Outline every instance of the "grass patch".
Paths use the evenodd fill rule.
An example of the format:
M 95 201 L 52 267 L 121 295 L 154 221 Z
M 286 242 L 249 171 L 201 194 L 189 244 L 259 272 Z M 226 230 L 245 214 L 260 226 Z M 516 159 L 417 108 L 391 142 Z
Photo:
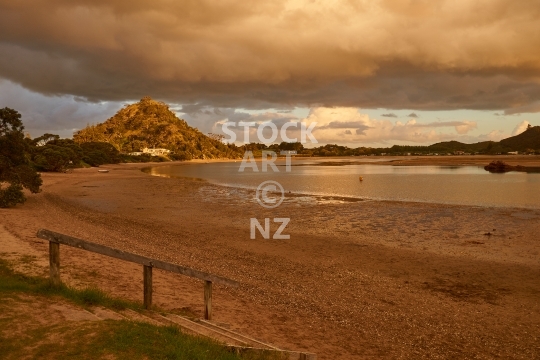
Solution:
M 33 358 L 58 359 L 78 359 L 82 360 L 99 359 L 123 359 L 127 360 L 148 359 L 203 360 L 231 360 L 280 359 L 277 354 L 270 354 L 256 355 L 252 354 L 238 355 L 231 353 L 222 345 L 207 339 L 184 334 L 176 327 L 157 326 L 139 322 L 106 320 L 76 327 L 66 325 L 40 328 L 29 332 L 24 339 L 14 339 L 0 346 L 0 351 L 7 355 L 5 359 L 17 359 L 28 355 L 30 349 Z
M 76 289 L 63 284 L 59 286 L 53 286 L 48 279 L 20 274 L 13 271 L 6 260 L 0 259 L 0 293 L 18 292 L 46 296 L 60 296 L 82 306 L 101 306 L 121 310 L 128 308 L 137 309 L 141 309 L 141 304 L 124 300 L 114 298 L 105 293 L 101 289 L 94 288 Z
M 221 345 L 208 339 L 184 334 L 176 327 L 160 327 L 144 323 L 134 323 L 126 321 L 120 321 L 112 323 L 107 330 L 101 332 L 95 337 L 92 348 L 98 350 L 97 357 L 112 353 L 120 359 L 142 359 L 146 358 L 157 359 L 176 359 L 180 360 L 197 359 L 221 359 L 225 360 L 246 359 L 257 359 L 261 357 L 238 356 L 231 353 Z M 270 359 L 276 357 L 266 356 L 263 359 Z
M 53 303 L 56 298 L 61 298 L 84 307 L 97 305 L 115 309 L 133 308 L 140 309 L 142 304 L 115 299 L 98 289 L 75 289 L 64 285 L 57 287 L 51 285 L 48 279 L 16 273 L 9 266 L 7 261 L 0 259 L 0 298 L 13 303 L 4 302 L 0 308 L 0 358 L 8 360 L 25 358 L 40 359 L 127 359 L 222 360 L 274 360 L 283 359 L 283 355 L 270 352 L 263 354 L 246 353 L 238 355 L 231 352 L 223 345 L 212 340 L 183 333 L 177 326 L 158 326 L 141 322 L 121 320 L 85 321 L 66 321 L 62 318 L 52 322 L 35 321 L 35 315 L 22 311 L 8 311 L 8 309 L 17 309 L 17 302 L 39 306 L 44 296 Z M 16 295 L 22 293 L 36 296 L 29 299 L 21 299 Z

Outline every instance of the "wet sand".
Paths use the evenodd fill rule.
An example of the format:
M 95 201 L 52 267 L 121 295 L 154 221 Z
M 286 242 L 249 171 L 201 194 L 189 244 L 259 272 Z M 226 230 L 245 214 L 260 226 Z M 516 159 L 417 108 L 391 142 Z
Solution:
M 316 352 L 320 359 L 447 359 L 540 358 L 540 210 L 475 207 L 380 201 L 351 202 L 310 197 L 288 197 L 277 210 L 265 210 L 255 202 L 251 191 L 217 186 L 201 181 L 153 177 L 139 171 L 145 164 L 103 166 L 111 172 L 102 175 L 95 169 L 80 169 L 70 174 L 44 174 L 43 193 L 29 196 L 27 203 L 14 209 L 0 209 L 0 225 L 42 257 L 46 260 L 48 244 L 34 237 L 38 229 L 44 228 L 132 252 L 173 262 L 237 280 L 242 284 L 238 290 L 215 285 L 213 305 L 215 321 L 230 324 L 232 328 L 283 348 Z M 62 279 L 73 286 L 95 285 L 115 295 L 142 301 L 142 269 L 138 266 L 71 248 L 61 247 Z M 202 317 L 203 283 L 177 275 L 154 271 L 154 303 L 162 308 L 179 310 Z M 290 240 L 265 240 L 259 235 L 251 241 L 249 223 L 252 216 L 259 219 L 287 217 L 292 218 L 284 233 L 290 234 Z

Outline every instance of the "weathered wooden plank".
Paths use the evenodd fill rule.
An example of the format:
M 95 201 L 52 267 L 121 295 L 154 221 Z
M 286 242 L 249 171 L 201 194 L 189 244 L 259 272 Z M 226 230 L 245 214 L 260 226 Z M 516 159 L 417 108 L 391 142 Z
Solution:
M 258 348 L 243 346 L 232 345 L 228 345 L 227 347 L 229 351 L 235 354 L 239 355 L 243 355 L 268 356 L 273 354 L 282 355 L 278 358 L 284 358 L 285 355 L 287 359 L 294 360 L 317 360 L 317 355 L 313 353 L 307 353 L 303 352 L 273 349 Z
M 205 281 L 204 286 L 204 319 L 207 320 L 212 320 L 212 282 L 210 281 Z
M 152 267 L 150 266 L 143 265 L 143 277 L 144 297 L 144 301 L 143 301 L 145 309 L 150 309 L 152 304 Z
M 57 286 L 61 284 L 60 275 L 60 243 L 49 242 L 49 252 L 50 274 L 50 280 L 53 285 Z
M 102 245 L 79 239 L 58 233 L 43 229 L 37 232 L 37 237 L 52 242 L 62 244 L 78 248 L 123 260 L 168 271 L 203 280 L 219 284 L 235 287 L 240 284 L 236 281 L 200 271 L 194 269 L 173 264 L 122 251 Z

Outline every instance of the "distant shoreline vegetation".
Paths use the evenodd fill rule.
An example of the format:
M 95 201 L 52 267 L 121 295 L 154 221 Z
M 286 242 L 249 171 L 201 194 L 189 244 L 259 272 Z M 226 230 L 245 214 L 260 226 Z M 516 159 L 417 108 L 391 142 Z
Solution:
M 255 156 L 261 156 L 263 150 L 272 151 L 278 153 L 285 150 L 296 151 L 298 156 L 351 156 L 374 155 L 408 155 L 487 154 L 505 154 L 515 152 L 540 154 L 540 126 L 530 127 L 523 133 L 497 142 L 489 141 L 472 144 L 466 144 L 455 141 L 437 143 L 429 146 L 407 146 L 395 145 L 389 148 L 377 148 L 365 147 L 351 148 L 334 144 L 330 144 L 308 149 L 298 142 L 267 145 L 258 143 L 252 143 L 241 146 L 223 143 L 220 136 L 211 134 L 207 136 L 177 117 L 166 104 L 144 97 L 138 103 L 127 105 L 112 117 L 103 123 L 95 125 L 90 125 L 74 134 L 74 141 L 79 144 L 90 142 L 104 142 L 112 145 L 121 153 L 138 153 L 145 149 L 162 148 L 170 151 L 166 158 L 174 160 L 209 159 L 227 158 L 232 159 L 242 158 L 246 151 L 252 151 Z
M 540 126 L 531 126 L 523 133 L 497 142 L 489 141 L 472 144 L 466 144 L 455 141 L 443 142 L 427 146 L 405 146 L 397 145 L 387 148 L 377 148 L 365 147 L 351 148 L 334 144 L 328 144 L 313 148 L 305 148 L 300 142 L 267 145 L 259 143 L 252 143 L 240 146 L 222 143 L 220 136 L 211 134 L 207 136 L 177 117 L 166 104 L 145 97 L 137 103 L 125 106 L 112 117 L 100 124 L 90 125 L 74 134 L 73 139 L 61 139 L 58 135 L 48 134 L 32 139 L 27 135 L 25 139 L 30 164 L 38 171 L 63 172 L 71 168 L 84 167 L 97 167 L 104 164 L 127 163 L 161 162 L 174 160 L 181 161 L 196 159 L 241 159 L 246 151 L 250 151 L 257 157 L 262 156 L 262 151 L 273 151 L 278 154 L 283 151 L 293 151 L 300 157 L 359 156 L 382 155 L 435 155 L 510 154 L 514 153 L 533 154 L 540 154 Z

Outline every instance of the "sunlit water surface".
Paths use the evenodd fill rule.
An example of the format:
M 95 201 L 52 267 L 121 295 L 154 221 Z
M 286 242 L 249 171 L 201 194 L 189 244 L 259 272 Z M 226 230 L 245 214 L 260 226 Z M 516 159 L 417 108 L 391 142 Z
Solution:
M 248 168 L 243 172 L 239 172 L 241 161 L 233 162 L 174 165 L 145 169 L 150 175 L 176 177 L 201 178 L 215 184 L 253 189 L 266 180 L 273 180 L 279 182 L 287 192 L 316 195 L 349 197 L 365 199 L 409 201 L 484 206 L 533 208 L 540 208 L 540 174 L 515 172 L 500 174 L 492 174 L 477 166 L 408 166 L 362 165 L 321 166 L 317 164 L 329 161 L 324 159 L 294 160 L 290 172 L 286 172 L 285 161 L 277 161 L 279 172 L 262 172 L 260 161 L 258 164 L 259 172 L 255 172 Z M 364 181 L 358 180 L 361 175 Z

